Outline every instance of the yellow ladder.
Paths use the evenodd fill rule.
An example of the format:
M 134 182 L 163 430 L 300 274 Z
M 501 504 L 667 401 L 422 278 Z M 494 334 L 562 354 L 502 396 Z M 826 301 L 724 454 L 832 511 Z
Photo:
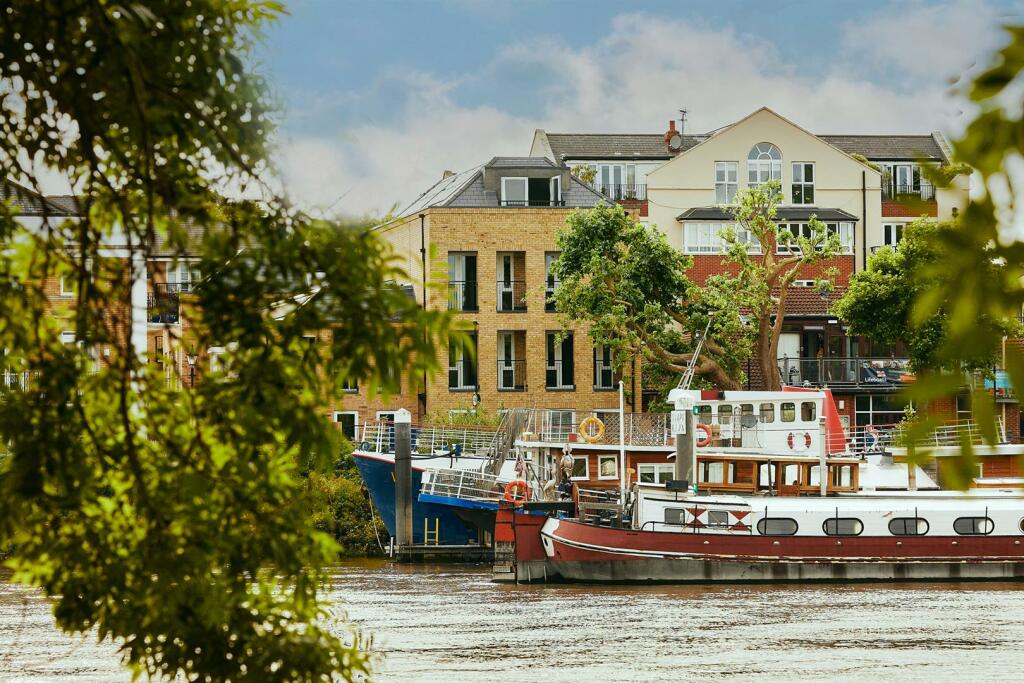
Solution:
M 424 545 L 430 545 L 432 541 L 433 545 L 439 545 L 439 518 L 434 518 L 434 528 L 431 530 L 429 526 L 429 519 L 424 516 Z

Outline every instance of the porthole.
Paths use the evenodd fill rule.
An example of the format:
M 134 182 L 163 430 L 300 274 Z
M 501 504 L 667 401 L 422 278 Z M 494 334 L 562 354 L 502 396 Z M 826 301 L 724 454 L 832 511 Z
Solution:
M 955 532 L 960 535 L 986 535 L 991 534 L 994 529 L 994 523 L 989 517 L 962 517 L 955 520 L 953 526 Z
M 794 519 L 786 518 L 765 518 L 758 521 L 756 526 L 757 530 L 760 535 L 793 535 L 797 533 L 798 525 Z
M 904 536 L 927 535 L 929 528 L 929 524 L 926 519 L 918 517 L 904 517 L 892 519 L 888 525 L 889 531 L 892 535 L 899 536 Z
M 860 535 L 863 531 L 863 523 L 858 518 L 837 518 L 826 519 L 822 526 L 824 533 L 829 536 L 855 536 Z

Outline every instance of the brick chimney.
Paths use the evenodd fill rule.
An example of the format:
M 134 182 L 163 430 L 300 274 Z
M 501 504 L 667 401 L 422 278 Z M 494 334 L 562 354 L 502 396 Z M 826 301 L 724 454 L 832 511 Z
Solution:
M 677 135 L 676 124 L 675 120 L 669 120 L 668 125 L 668 129 L 664 135 L 664 141 L 667 146 L 672 138 Z

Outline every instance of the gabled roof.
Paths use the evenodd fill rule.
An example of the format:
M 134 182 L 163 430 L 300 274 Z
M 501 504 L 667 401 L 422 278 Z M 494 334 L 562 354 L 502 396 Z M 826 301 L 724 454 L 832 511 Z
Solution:
M 557 165 L 550 160 L 544 157 L 494 157 L 484 166 L 488 168 L 557 168 Z
M 935 134 L 926 135 L 819 135 L 820 138 L 849 154 L 859 154 L 871 160 L 899 160 L 912 161 L 922 158 L 944 163 L 949 161 Z
M 566 159 L 599 160 L 623 158 L 632 159 L 666 160 L 675 156 L 666 146 L 663 134 L 606 134 L 576 133 L 545 133 L 556 162 L 564 163 Z M 694 146 L 710 136 L 705 135 L 683 135 L 681 151 Z
M 78 215 L 78 207 L 74 197 L 64 196 L 46 197 L 18 183 L 8 180 L 0 182 L 0 202 L 9 202 L 20 216 L 39 217 L 43 216 L 56 217 L 70 217 Z
M 432 206 L 438 206 L 446 204 L 471 182 L 481 174 L 483 166 L 476 166 L 464 171 L 445 176 L 397 214 L 401 217 L 407 216 L 422 212 L 423 210 Z

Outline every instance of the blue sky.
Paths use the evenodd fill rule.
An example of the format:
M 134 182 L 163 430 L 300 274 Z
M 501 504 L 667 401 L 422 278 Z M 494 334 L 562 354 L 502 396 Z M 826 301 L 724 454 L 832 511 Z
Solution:
M 890 2 L 879 0 L 852 2 L 743 2 L 739 0 L 626 2 L 447 0 L 352 2 L 345 0 L 295 0 L 287 4 L 289 13 L 269 30 L 257 58 L 284 104 L 278 160 L 290 193 L 310 207 L 355 213 L 380 211 L 419 194 L 445 170 L 470 167 L 496 154 L 527 154 L 534 127 L 554 131 L 662 131 L 679 106 L 690 109 L 690 130 L 711 130 L 766 104 L 817 132 L 927 132 L 936 128 L 955 132 L 964 116 L 949 82 L 991 53 L 1000 40 L 998 24 L 1022 15 L 1023 1 Z

